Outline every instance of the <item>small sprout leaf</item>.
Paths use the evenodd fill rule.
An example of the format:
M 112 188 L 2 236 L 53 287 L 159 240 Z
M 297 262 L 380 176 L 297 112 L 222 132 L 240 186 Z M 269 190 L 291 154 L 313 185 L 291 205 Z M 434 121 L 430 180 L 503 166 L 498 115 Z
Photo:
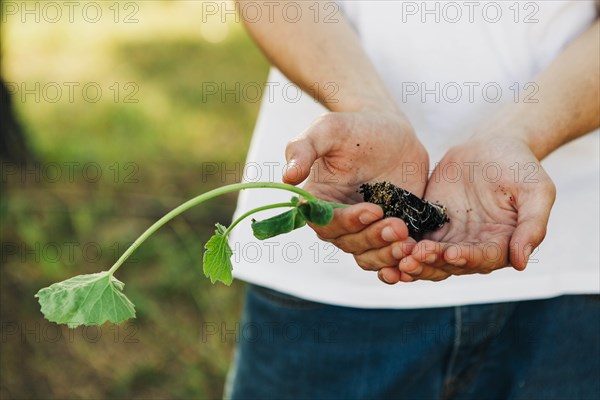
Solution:
M 327 225 L 333 218 L 333 206 L 328 202 L 316 199 L 318 200 L 310 200 L 306 202 L 301 204 L 297 207 L 299 211 L 306 220 L 315 224 L 321 226 Z
M 283 213 L 261 221 L 253 221 L 251 225 L 254 235 L 258 240 L 263 240 L 282 234 L 290 232 L 305 225 L 307 220 L 299 213 L 298 208 L 294 208 Z
M 133 304 L 122 292 L 124 284 L 106 271 L 98 273 L 77 276 L 42 289 L 35 295 L 38 299 L 41 306 L 41 310 L 47 320 L 61 324 L 67 324 L 71 329 L 81 325 L 101 325 L 107 321 L 117 324 L 130 318 L 135 318 L 135 309 Z
M 232 264 L 230 259 L 233 254 L 226 237 L 224 235 L 226 228 L 222 225 L 216 224 L 217 229 L 216 229 L 215 233 L 205 245 L 205 252 L 203 258 L 203 268 L 205 276 L 211 279 L 211 283 L 215 283 L 216 281 L 220 281 L 229 286 L 232 282 L 233 279 L 232 274 Z

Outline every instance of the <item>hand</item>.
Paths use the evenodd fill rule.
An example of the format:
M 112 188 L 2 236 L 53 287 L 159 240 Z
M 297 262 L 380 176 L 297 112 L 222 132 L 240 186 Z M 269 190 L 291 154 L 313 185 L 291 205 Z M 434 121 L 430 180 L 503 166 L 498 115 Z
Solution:
M 345 204 L 356 204 L 350 207 L 335 210 L 334 220 L 325 227 L 312 226 L 320 238 L 331 242 L 344 251 L 353 254 L 359 265 L 365 269 L 373 269 L 380 265 L 395 266 L 401 258 L 408 254 L 415 242 L 408 237 L 408 232 L 404 222 L 396 218 L 389 218 L 379 221 L 383 216 L 381 208 L 375 204 L 359 203 L 362 199 L 357 190 L 363 182 L 388 181 L 407 189 L 420 196 L 424 193 L 428 170 L 428 155 L 416 136 L 408 120 L 399 112 L 382 112 L 358 112 L 328 113 L 319 118 L 300 136 L 288 143 L 285 154 L 289 164 L 283 176 L 286 183 L 298 184 L 307 179 L 304 188 L 319 198 Z
M 525 269 L 529 256 L 544 238 L 549 217 L 556 193 L 555 186 L 525 142 L 519 139 L 495 136 L 483 138 L 474 138 L 467 143 L 451 149 L 436 167 L 428 183 L 425 196 L 427 200 L 444 204 L 448 209 L 450 222 L 415 245 L 409 255 L 400 262 L 398 268 L 384 268 L 379 274 L 387 283 L 406 282 L 421 280 L 439 281 L 454 275 L 481 273 L 486 274 L 511 264 L 517 270 Z
M 401 113 L 385 112 L 344 112 L 325 114 L 319 118 L 303 133 L 288 143 L 286 150 L 287 167 L 283 177 L 284 183 L 299 184 L 308 178 L 304 188 L 318 197 L 326 200 L 349 204 L 357 203 L 362 200 L 357 188 L 363 183 L 386 180 L 401 186 L 420 196 L 424 193 L 428 171 L 428 154 L 417 138 L 411 125 Z

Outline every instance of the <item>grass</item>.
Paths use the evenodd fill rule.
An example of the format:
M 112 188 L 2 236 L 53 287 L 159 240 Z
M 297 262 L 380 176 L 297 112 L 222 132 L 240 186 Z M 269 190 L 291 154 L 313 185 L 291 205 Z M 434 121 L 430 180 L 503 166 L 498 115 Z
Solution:
M 64 82 L 97 83 L 104 92 L 95 104 L 76 94 L 72 102 L 65 95 L 56 103 L 15 95 L 15 108 L 38 162 L 28 175 L 10 174 L 2 186 L 0 209 L 2 219 L 1 320 L 0 397 L 9 398 L 220 398 L 235 339 L 234 335 L 220 335 L 222 328 L 236 330 L 244 286 L 237 281 L 231 288 L 210 285 L 201 272 L 201 247 L 211 234 L 214 222 L 229 222 L 236 201 L 233 195 L 179 217 L 144 244 L 117 276 L 128 284 L 124 290 L 137 306 L 138 318 L 123 325 L 71 330 L 44 321 L 33 296 L 39 288 L 71 276 L 109 268 L 129 242 L 166 211 L 197 193 L 238 180 L 240 176 L 205 175 L 206 164 L 231 166 L 243 162 L 259 105 L 257 101 L 202 95 L 203 82 L 233 87 L 236 83 L 265 83 L 268 65 L 238 24 L 231 22 L 201 21 L 201 2 L 139 2 L 139 22 L 133 26 L 111 23 L 110 18 L 98 24 L 61 22 L 57 24 L 24 22 L 15 17 L 2 24 L 4 80 L 32 86 L 54 82 L 64 87 Z M 133 92 L 127 83 L 135 84 L 134 103 L 124 102 L 125 95 Z M 116 102 L 111 87 L 117 81 L 120 92 Z M 52 174 L 52 168 L 62 173 L 61 179 Z M 72 178 L 67 176 L 69 165 L 73 166 Z M 206 334 L 216 326 L 219 334 Z

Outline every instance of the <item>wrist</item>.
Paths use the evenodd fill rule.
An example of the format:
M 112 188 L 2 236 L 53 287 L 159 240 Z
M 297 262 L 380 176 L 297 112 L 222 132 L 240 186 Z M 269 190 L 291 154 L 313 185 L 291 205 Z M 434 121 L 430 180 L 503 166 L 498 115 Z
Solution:
M 519 142 L 530 150 L 538 160 L 542 160 L 556 148 L 553 139 L 553 135 L 549 134 L 548 129 L 540 126 L 533 126 L 527 123 L 527 117 L 523 116 L 514 118 L 506 115 L 498 119 L 495 119 L 483 126 L 477 129 L 476 133 L 472 136 L 472 139 L 492 143 L 501 140 L 506 141 Z
M 531 154 L 536 160 L 540 161 L 551 152 L 550 148 L 545 146 L 543 142 L 532 140 L 533 136 L 528 131 L 515 128 L 504 128 L 498 127 L 493 129 L 477 132 L 467 141 L 463 144 L 468 147 L 477 146 L 482 149 L 504 149 L 508 153 L 512 153 L 517 149 L 521 149 Z
M 383 87 L 378 90 L 369 89 L 367 93 L 350 89 L 340 89 L 337 96 L 331 96 L 327 99 L 319 99 L 331 112 L 368 112 L 401 113 L 400 109 L 390 94 Z

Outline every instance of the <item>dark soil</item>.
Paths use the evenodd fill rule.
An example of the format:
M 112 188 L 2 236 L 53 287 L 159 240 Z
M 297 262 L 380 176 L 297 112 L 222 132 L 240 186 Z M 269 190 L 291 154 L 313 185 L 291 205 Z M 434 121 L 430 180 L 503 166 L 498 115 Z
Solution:
M 364 201 L 374 203 L 380 205 L 384 211 L 384 217 L 396 217 L 402 219 L 406 224 L 408 228 L 410 237 L 419 240 L 425 233 L 435 231 L 449 221 L 445 207 L 421 199 L 408 191 L 387 182 L 379 182 L 371 184 L 364 184 L 360 186 L 359 193 L 363 194 Z

